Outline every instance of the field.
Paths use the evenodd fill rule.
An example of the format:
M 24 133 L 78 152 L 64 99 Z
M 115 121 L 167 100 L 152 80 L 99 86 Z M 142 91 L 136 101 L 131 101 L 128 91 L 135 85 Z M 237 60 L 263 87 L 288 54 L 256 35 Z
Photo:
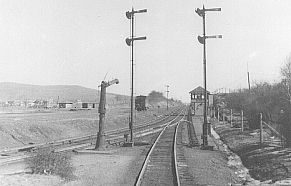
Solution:
M 117 151 L 112 155 L 105 155 L 94 154 L 84 155 L 72 154 L 72 162 L 74 166 L 76 179 L 70 182 L 65 182 L 59 177 L 55 176 L 26 174 L 27 169 L 27 165 L 23 162 L 18 163 L 7 166 L 0 167 L 0 185 L 20 185 L 24 186 L 39 185 L 65 185 L 63 186 L 92 185 L 100 184 L 107 185 L 131 185 L 134 181 L 134 179 L 138 170 L 130 168 L 137 157 L 141 157 L 140 154 L 143 148 L 123 148 L 111 147 Z M 98 119 L 99 115 L 97 110 L 81 110 L 77 111 L 59 110 L 34 110 L 34 111 L 11 113 L 4 113 L 0 114 L 0 145 L 1 149 L 16 147 L 31 143 L 37 143 L 46 142 L 59 139 L 82 136 L 88 134 L 97 134 L 98 128 Z M 120 108 L 112 107 L 107 108 L 106 118 L 106 131 L 121 128 L 128 127 L 128 120 L 130 109 L 125 106 Z M 136 123 L 146 119 L 151 119 L 165 112 L 166 108 L 153 109 L 153 108 L 149 110 L 140 112 L 135 112 L 134 116 Z M 128 171 L 132 173 L 128 177 Z
M 98 119 L 99 117 L 98 110 L 80 110 L 76 111 L 60 110 L 36 110 L 32 111 L 13 113 L 0 113 L 0 148 L 3 149 L 38 143 L 47 142 L 55 140 L 81 136 L 89 134 L 97 134 L 98 130 Z M 106 118 L 106 126 L 105 130 L 112 130 L 120 128 L 128 127 L 128 120 L 130 109 L 126 106 L 122 107 L 113 107 L 107 109 Z M 148 117 L 154 117 L 158 114 L 156 109 L 152 109 L 144 112 L 134 112 L 135 121 L 138 122 Z M 164 111 L 164 108 L 159 108 L 160 113 Z

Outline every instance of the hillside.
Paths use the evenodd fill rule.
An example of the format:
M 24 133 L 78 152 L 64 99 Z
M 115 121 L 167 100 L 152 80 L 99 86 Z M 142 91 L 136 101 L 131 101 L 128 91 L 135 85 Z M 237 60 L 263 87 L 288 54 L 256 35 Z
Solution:
M 59 101 L 72 101 L 79 100 L 91 102 L 96 102 L 100 98 L 97 98 L 99 95 L 98 91 L 95 89 L 86 88 L 81 86 L 73 85 L 48 85 L 44 86 L 40 85 L 35 85 L 23 84 L 7 82 L 2 82 L 0 85 L 0 101 L 17 100 L 24 100 L 47 99 L 52 99 L 57 100 L 59 96 Z M 125 96 L 115 94 L 107 93 L 107 97 L 108 101 L 113 99 L 120 100 L 124 100 L 128 98 Z

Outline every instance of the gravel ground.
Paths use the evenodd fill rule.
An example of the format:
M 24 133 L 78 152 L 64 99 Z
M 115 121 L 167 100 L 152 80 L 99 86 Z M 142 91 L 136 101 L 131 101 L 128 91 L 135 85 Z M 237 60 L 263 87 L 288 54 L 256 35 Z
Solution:
M 132 148 L 128 148 L 119 148 L 114 154 L 110 155 L 91 154 L 81 155 L 75 155 L 73 158 L 74 165 L 76 169 L 75 174 L 77 176 L 77 180 L 68 183 L 62 185 L 66 186 L 77 186 L 110 185 L 133 185 L 135 176 L 135 174 L 128 174 L 131 172 L 132 162 L 135 162 L 136 157 L 141 153 L 142 149 L 137 147 Z
M 235 183 L 240 183 L 241 181 L 235 173 L 235 170 L 228 166 L 228 156 L 225 152 L 221 151 L 216 148 L 214 151 L 206 150 L 201 150 L 200 147 L 194 147 L 190 148 L 186 146 L 184 148 L 188 166 L 192 174 L 196 180 L 197 185 L 201 185 L 226 186 Z M 202 125 L 201 118 L 197 117 L 193 117 L 193 122 L 196 134 L 201 144 L 203 143 L 200 137 L 202 133 Z M 188 143 L 188 134 L 186 129 L 186 125 L 184 125 L 185 130 L 183 134 L 185 143 Z M 210 138 L 208 138 L 209 145 L 215 146 L 214 141 Z
M 73 159 L 74 165 L 76 169 L 75 175 L 77 176 L 77 180 L 64 184 L 64 186 L 78 186 L 113 185 L 134 185 L 135 182 L 147 153 L 151 145 L 143 145 L 145 146 L 123 147 L 115 147 L 110 150 L 116 151 L 111 155 L 76 155 Z M 137 142 L 147 142 L 152 143 L 155 138 L 157 134 L 154 134 L 134 140 Z

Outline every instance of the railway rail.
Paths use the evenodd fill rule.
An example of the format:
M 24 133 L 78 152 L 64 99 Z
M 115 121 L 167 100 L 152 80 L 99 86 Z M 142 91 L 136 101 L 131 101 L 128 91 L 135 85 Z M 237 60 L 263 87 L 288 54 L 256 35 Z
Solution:
M 62 151 L 66 151 L 80 148 L 84 148 L 92 145 L 96 141 L 97 135 L 88 135 L 74 138 L 70 138 L 62 140 L 58 140 L 45 143 L 36 144 L 28 145 L 21 147 L 17 148 L 13 148 L 0 151 L 0 165 L 12 163 L 22 161 L 32 156 L 31 154 L 27 154 L 27 152 L 31 152 L 46 148 L 52 147 L 55 151 L 59 152 Z M 148 133 L 149 131 L 154 130 L 157 132 L 158 125 L 163 121 L 167 121 L 170 117 L 178 112 L 182 109 L 182 107 L 173 110 L 168 113 L 155 118 L 156 119 L 146 121 L 139 124 L 134 128 L 134 132 L 140 135 L 144 132 L 144 133 Z M 106 139 L 107 143 L 112 144 L 112 142 L 117 143 L 124 142 L 124 135 L 128 130 L 128 128 L 120 128 L 122 129 L 111 130 L 106 133 Z
M 194 179 L 187 169 L 186 162 L 184 155 L 182 151 L 183 147 L 182 144 L 182 134 L 180 125 L 184 120 L 185 115 L 185 111 L 178 114 L 175 118 L 168 122 L 166 124 L 157 137 L 153 144 L 149 150 L 139 174 L 136 180 L 135 185 L 139 186 L 142 185 L 182 185 L 194 185 Z

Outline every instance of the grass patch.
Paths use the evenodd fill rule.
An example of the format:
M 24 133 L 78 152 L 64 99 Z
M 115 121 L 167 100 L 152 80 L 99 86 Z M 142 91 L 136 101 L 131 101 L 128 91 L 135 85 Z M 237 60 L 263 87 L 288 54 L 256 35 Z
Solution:
M 40 150 L 34 154 L 33 153 L 33 157 L 27 160 L 29 170 L 30 168 L 33 174 L 57 175 L 66 180 L 70 180 L 74 178 L 73 173 L 74 169 L 71 162 L 71 157 L 70 155 L 66 153 L 62 153 L 54 152 L 53 149 L 49 148 L 48 149 L 44 149 Z

